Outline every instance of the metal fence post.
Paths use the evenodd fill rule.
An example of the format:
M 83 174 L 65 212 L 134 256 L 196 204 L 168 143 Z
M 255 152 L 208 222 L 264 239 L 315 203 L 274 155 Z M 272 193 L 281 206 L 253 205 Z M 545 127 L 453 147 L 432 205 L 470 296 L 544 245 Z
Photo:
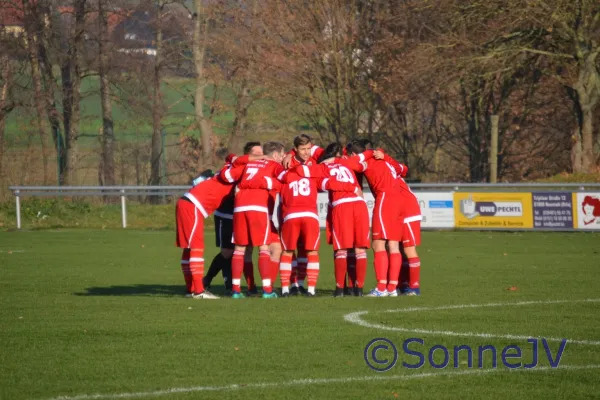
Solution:
M 16 205 L 16 209 L 17 225 L 17 229 L 21 229 L 21 215 L 20 196 L 20 190 L 15 190 L 14 195 L 15 193 Z
M 126 201 L 125 190 L 123 189 L 119 192 L 121 192 L 121 198 L 122 218 L 122 227 L 125 228 L 127 227 L 127 218 L 126 205 Z

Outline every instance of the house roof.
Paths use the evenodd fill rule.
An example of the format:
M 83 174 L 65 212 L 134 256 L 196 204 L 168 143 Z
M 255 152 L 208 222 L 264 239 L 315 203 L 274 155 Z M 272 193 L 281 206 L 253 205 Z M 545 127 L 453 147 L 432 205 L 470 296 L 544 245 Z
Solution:
M 2 1 L 2 5 L 0 7 L 0 26 L 24 26 L 24 6 L 22 0 L 10 0 L 6 1 Z
M 121 9 L 113 11 L 107 11 L 107 22 L 109 34 L 113 32 L 115 28 L 131 14 L 131 10 L 124 10 Z M 86 13 L 86 24 L 90 25 L 96 23 L 99 14 L 98 11 L 91 11 Z M 74 17 L 75 12 L 74 7 L 68 6 L 62 6 L 57 8 L 58 13 L 61 15 L 67 14 Z

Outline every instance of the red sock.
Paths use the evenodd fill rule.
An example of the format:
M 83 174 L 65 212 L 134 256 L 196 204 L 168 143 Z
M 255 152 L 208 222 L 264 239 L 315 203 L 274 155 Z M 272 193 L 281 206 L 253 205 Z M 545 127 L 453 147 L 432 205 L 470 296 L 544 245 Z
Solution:
M 375 252 L 374 259 L 374 264 L 375 272 L 377 283 L 377 290 L 381 292 L 385 291 L 387 288 L 388 262 L 388 255 L 386 251 L 379 251 Z
M 411 289 L 420 288 L 420 260 L 419 256 L 414 258 L 408 258 L 409 268 L 410 278 L 409 282 L 409 286 Z
M 308 259 L 304 250 L 299 250 L 299 252 L 297 260 L 297 281 L 299 286 L 304 286 L 307 274 L 307 267 Z
M 183 249 L 181 260 L 181 268 L 184 278 L 186 285 L 186 289 L 187 293 L 193 293 L 193 282 L 189 264 L 190 254 L 190 249 Z
M 190 249 L 190 261 L 189 266 L 193 283 L 193 289 L 196 294 L 204 292 L 203 280 L 204 272 L 204 266 L 203 249 Z
M 279 267 L 280 261 L 276 260 L 270 259 L 271 280 L 272 287 L 276 285 L 275 284 L 279 275 Z
M 367 270 L 367 252 L 363 252 L 356 255 L 356 265 L 355 269 L 356 279 L 356 288 L 363 288 L 366 276 Z
M 289 292 L 290 278 L 292 270 L 292 256 L 283 254 L 281 257 L 280 266 L 280 274 L 282 289 L 282 293 Z
M 353 288 L 356 284 L 356 254 L 354 253 L 348 253 L 347 258 L 348 283 L 347 286 L 349 288 Z
M 241 279 L 244 269 L 245 265 L 244 258 L 244 251 L 234 251 L 232 258 L 232 291 L 239 293 L 241 292 Z
M 338 250 L 335 254 L 335 259 L 334 263 L 335 273 L 336 287 L 343 289 L 344 287 L 345 280 L 347 269 L 347 250 Z
M 262 286 L 265 293 L 272 293 L 271 272 L 271 265 L 270 254 L 269 250 L 261 250 L 259 253 L 259 257 L 258 261 L 259 267 L 259 271 L 262 281 Z
M 307 266 L 308 290 L 309 293 L 314 294 L 318 279 L 320 267 L 319 262 L 319 254 L 310 254 L 307 258 L 308 261 Z
M 254 277 L 254 266 L 252 260 L 248 261 L 243 260 L 243 272 L 248 288 L 248 290 L 252 290 L 255 289 L 256 285 Z
M 389 259 L 388 284 L 387 288 L 388 292 L 392 292 L 396 290 L 398 285 L 398 277 L 400 273 L 401 265 L 402 261 L 402 257 L 400 253 L 389 253 Z

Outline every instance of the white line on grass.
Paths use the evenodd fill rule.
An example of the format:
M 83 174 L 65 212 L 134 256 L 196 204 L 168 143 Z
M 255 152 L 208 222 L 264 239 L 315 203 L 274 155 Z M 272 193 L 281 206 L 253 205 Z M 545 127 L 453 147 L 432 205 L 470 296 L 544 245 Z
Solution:
M 364 327 L 375 329 L 393 331 L 435 335 L 463 337 L 497 338 L 501 339 L 522 340 L 526 340 L 537 337 L 541 338 L 543 337 L 529 335 L 497 334 L 470 332 L 465 332 L 443 331 L 419 329 L 414 329 L 371 323 L 363 320 L 362 317 L 370 312 L 368 311 L 360 311 L 347 314 L 343 317 L 345 321 Z M 600 299 L 586 299 L 582 300 L 558 300 L 536 301 L 528 301 L 508 303 L 469 304 L 448 306 L 432 307 L 415 307 L 383 311 L 388 313 L 403 312 L 446 310 L 472 308 L 495 307 L 522 306 L 526 305 L 539 304 L 545 305 L 567 303 L 600 302 Z M 599 346 L 600 341 L 581 340 L 567 339 L 567 343 Z M 551 338 L 545 337 L 546 341 L 561 342 L 564 338 Z
M 303 379 L 280 382 L 275 382 L 240 384 L 235 384 L 220 386 L 199 386 L 183 388 L 174 388 L 154 391 L 121 393 L 111 394 L 93 394 L 73 396 L 60 396 L 48 400 L 100 400 L 157 397 L 181 393 L 204 392 L 216 392 L 249 389 L 256 389 L 279 388 L 283 386 L 301 386 L 325 384 L 348 383 L 352 383 L 376 381 L 401 381 L 426 378 L 432 378 L 448 376 L 462 376 L 469 375 L 480 376 L 490 374 L 496 372 L 507 371 L 511 373 L 522 371 L 538 372 L 543 372 L 565 370 L 576 370 L 599 369 L 600 365 L 566 365 L 555 368 L 549 367 L 539 367 L 531 369 L 484 369 L 407 374 L 397 375 L 373 375 L 358 377 L 310 379 Z

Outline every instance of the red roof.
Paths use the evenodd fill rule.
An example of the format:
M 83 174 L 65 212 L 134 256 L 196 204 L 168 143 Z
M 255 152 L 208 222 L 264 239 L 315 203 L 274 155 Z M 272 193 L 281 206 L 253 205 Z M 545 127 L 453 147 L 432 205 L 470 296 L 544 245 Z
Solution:
M 0 6 L 0 26 L 24 26 L 24 8 L 22 0 L 4 0 Z

